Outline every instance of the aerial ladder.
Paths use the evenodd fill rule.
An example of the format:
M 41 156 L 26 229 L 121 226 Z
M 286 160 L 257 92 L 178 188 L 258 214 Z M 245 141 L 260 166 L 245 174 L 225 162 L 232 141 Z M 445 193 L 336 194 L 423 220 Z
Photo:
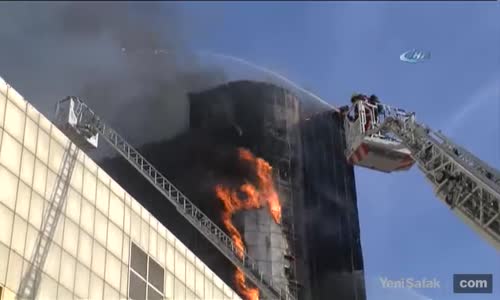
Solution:
M 500 172 L 479 159 L 464 148 L 456 144 L 439 131 L 434 131 L 427 126 L 416 121 L 415 114 L 404 110 L 368 100 L 368 97 L 360 97 L 350 106 L 343 107 L 340 111 L 344 118 L 346 145 L 345 155 L 351 164 L 387 173 L 408 170 L 416 163 L 426 178 L 434 188 L 436 196 L 467 224 L 488 241 L 498 250 L 500 249 Z
M 190 223 L 238 268 L 242 271 L 249 280 L 261 291 L 261 299 L 295 300 L 294 296 L 283 286 L 278 284 L 258 269 L 256 261 L 247 255 L 246 250 L 242 253 L 238 250 L 229 236 L 213 222 L 164 176 L 120 135 L 103 121 L 81 100 L 77 97 L 69 96 L 57 103 L 56 118 L 65 122 L 61 127 L 71 140 L 80 145 L 84 146 L 89 149 L 98 147 L 98 138 L 101 137 L 105 140 L 119 153 L 172 204 L 183 217 Z
M 70 141 L 63 156 L 49 203 L 42 221 L 41 229 L 39 233 L 32 253 L 29 267 L 25 275 L 21 280 L 18 290 L 19 295 L 19 299 L 34 300 L 37 295 L 41 280 L 41 276 L 60 217 L 65 204 L 72 175 L 75 165 L 79 148 Z

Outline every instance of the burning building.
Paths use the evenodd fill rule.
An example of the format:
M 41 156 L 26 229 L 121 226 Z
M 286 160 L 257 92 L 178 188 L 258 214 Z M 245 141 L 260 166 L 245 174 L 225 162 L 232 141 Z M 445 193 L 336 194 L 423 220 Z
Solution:
M 226 229 L 237 245 L 257 261 L 261 270 L 286 287 L 300 299 L 365 299 L 363 272 L 353 168 L 347 163 L 343 153 L 345 146 L 342 122 L 336 112 L 312 113 L 323 110 L 282 88 L 266 83 L 240 81 L 226 84 L 213 89 L 189 95 L 190 101 L 190 128 L 173 139 L 143 146 L 139 151 L 164 174 L 219 226 Z M 104 160 L 101 165 L 137 199 L 143 199 L 143 205 L 149 210 L 226 282 L 231 284 L 245 299 L 255 299 L 255 291 L 250 284 L 245 283 L 241 272 L 235 269 L 211 244 L 174 210 L 150 184 L 122 159 Z

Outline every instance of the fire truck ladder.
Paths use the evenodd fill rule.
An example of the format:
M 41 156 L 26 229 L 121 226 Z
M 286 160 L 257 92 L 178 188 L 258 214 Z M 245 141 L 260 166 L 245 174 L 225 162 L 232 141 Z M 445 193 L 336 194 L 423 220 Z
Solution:
M 382 104 L 382 112 L 372 128 L 364 133 L 365 136 L 374 135 L 387 136 L 392 133 L 409 149 L 420 170 L 424 173 L 427 180 L 433 185 L 436 195 L 466 223 L 483 237 L 493 244 L 496 249 L 500 250 L 500 175 L 499 171 L 491 167 L 460 146 L 454 143 L 440 132 L 436 132 L 415 120 L 415 114 Z M 365 113 L 365 109 L 361 109 L 360 113 Z
M 77 116 L 78 122 L 76 125 L 77 129 L 84 132 L 90 132 L 90 135 L 99 134 L 118 152 L 163 195 L 167 199 L 173 204 L 180 213 L 223 254 L 237 267 L 241 269 L 245 275 L 261 292 L 265 299 L 275 299 L 294 300 L 293 296 L 288 293 L 286 289 L 273 282 L 272 278 L 268 278 L 262 272 L 258 270 L 256 261 L 248 256 L 246 250 L 241 257 L 238 252 L 230 237 L 213 222 L 165 177 L 121 136 L 110 127 L 105 124 L 90 108 L 77 97 L 69 97 L 61 101 L 72 101 L 75 107 L 74 111 Z
M 62 160 L 59 173 L 57 177 L 54 189 L 46 213 L 42 222 L 42 227 L 37 239 L 32 255 L 30 266 L 20 284 L 18 291 L 19 295 L 19 299 L 35 299 L 37 294 L 41 279 L 41 274 L 45 264 L 60 216 L 66 200 L 69 187 L 78 152 L 78 147 L 70 142 Z

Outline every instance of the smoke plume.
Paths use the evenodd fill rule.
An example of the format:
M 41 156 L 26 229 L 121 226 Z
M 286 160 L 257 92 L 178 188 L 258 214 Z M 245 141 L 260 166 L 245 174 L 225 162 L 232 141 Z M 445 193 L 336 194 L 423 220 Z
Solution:
M 80 96 L 100 115 L 134 143 L 139 143 L 171 137 L 188 126 L 188 108 L 187 92 L 206 88 L 224 81 L 224 73 L 220 70 L 203 68 L 186 46 L 187 36 L 180 8 L 176 3 L 126 3 L 112 2 L 38 3 L 34 2 L 26 3 L 2 2 L 0 6 L 0 36 L 2 43 L 0 50 L 0 75 L 11 84 L 39 110 L 50 119 L 53 115 L 53 109 L 56 102 L 68 95 Z

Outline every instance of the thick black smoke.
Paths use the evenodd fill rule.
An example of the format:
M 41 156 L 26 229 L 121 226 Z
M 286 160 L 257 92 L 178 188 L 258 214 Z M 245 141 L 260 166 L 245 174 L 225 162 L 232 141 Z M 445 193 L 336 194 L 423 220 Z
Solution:
M 189 37 L 185 35 L 185 23 L 177 3 L 121 3 L 117 2 L 43 3 L 27 3 L 1 2 L 0 7 L 0 75 L 11 84 L 37 108 L 48 117 L 52 117 L 56 101 L 68 95 L 81 96 L 97 112 L 133 142 L 142 142 L 161 139 L 173 136 L 188 126 L 188 109 L 187 92 L 206 88 L 221 82 L 225 77 L 221 70 L 202 68 L 185 44 Z

